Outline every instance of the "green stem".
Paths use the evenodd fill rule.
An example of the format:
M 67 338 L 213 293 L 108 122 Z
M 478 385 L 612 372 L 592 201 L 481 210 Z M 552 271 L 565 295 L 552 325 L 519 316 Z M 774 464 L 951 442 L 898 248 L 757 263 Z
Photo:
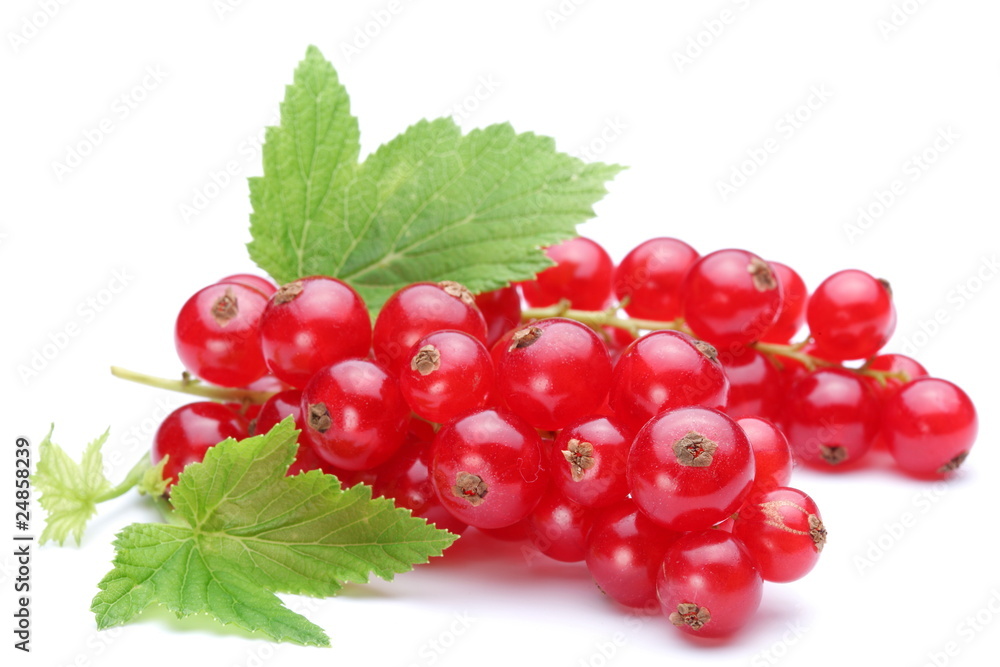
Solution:
M 688 331 L 682 317 L 672 321 L 659 321 L 617 316 L 617 311 L 620 306 L 616 305 L 601 311 L 590 311 L 571 309 L 568 301 L 563 300 L 556 304 L 548 307 L 523 309 L 522 314 L 523 321 L 556 317 L 562 317 L 575 320 L 592 327 L 608 326 L 625 330 L 637 337 L 641 330 L 660 330 L 664 329 Z
M 589 311 L 572 309 L 569 302 L 565 299 L 554 305 L 540 308 L 530 308 L 522 310 L 522 321 L 555 317 L 563 317 L 575 320 L 594 328 L 608 326 L 623 329 L 637 337 L 642 330 L 651 331 L 668 329 L 692 333 L 682 317 L 669 321 L 661 321 L 621 317 L 617 313 L 622 304 L 618 304 L 601 311 Z M 860 375 L 871 377 L 883 385 L 892 379 L 906 383 L 910 379 L 905 372 L 885 371 L 868 368 L 866 365 L 860 368 L 850 368 L 838 363 L 823 359 L 803 351 L 808 342 L 808 340 L 795 343 L 781 344 L 758 341 L 750 345 L 775 362 L 775 357 L 784 357 L 801 363 L 809 372 L 821 367 L 845 368 Z
M 94 502 L 99 503 L 118 497 L 122 495 L 137 485 L 142 479 L 144 474 L 152 465 L 148 455 L 144 455 L 131 469 L 122 482 L 97 498 Z
M 179 380 L 156 377 L 117 367 L 112 365 L 111 373 L 116 377 L 145 385 L 193 395 L 220 401 L 261 404 L 273 395 L 273 392 L 261 391 L 205 385 L 202 381 L 185 376 Z

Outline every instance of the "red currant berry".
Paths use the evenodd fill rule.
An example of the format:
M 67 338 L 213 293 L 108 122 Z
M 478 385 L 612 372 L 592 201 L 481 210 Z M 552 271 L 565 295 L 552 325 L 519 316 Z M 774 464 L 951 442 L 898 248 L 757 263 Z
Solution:
M 714 252 L 701 258 L 691 266 L 683 281 L 681 291 L 684 318 L 696 335 L 720 346 L 743 345 L 757 341 L 772 327 L 782 306 L 780 280 L 767 262 L 746 250 L 728 249 Z
M 673 408 L 695 405 L 722 409 L 726 405 L 729 383 L 714 347 L 680 332 L 663 330 L 649 333 L 636 341 L 625 350 L 614 367 L 608 397 L 610 405 L 620 419 L 632 429 L 637 430 L 654 415 Z
M 657 593 L 663 611 L 672 624 L 688 634 L 704 637 L 717 637 L 729 635 L 744 626 L 757 610 L 762 596 L 763 582 L 758 568 L 746 547 L 730 533 L 717 530 L 705 530 L 684 535 L 674 542 L 667 550 L 657 577 Z
M 552 318 L 535 322 L 516 331 L 497 368 L 497 391 L 510 410 L 538 429 L 557 430 L 596 411 L 604 401 L 611 373 L 611 363 L 606 347 L 592 329 L 576 321 L 560 318 Z
M 370 319 L 363 300 L 350 286 L 337 279 L 321 276 L 311 276 L 283 285 L 271 298 L 261 320 L 261 345 L 269 368 L 274 375 L 296 387 L 304 387 L 313 375 L 322 368 L 344 359 L 367 356 L 371 345 L 371 328 Z
M 632 500 L 627 498 L 614 505 L 595 512 L 592 517 L 591 528 L 586 540 L 586 561 L 589 572 L 601 590 L 619 604 L 635 608 L 659 609 L 656 594 L 656 578 L 667 549 L 680 535 L 653 522 L 640 511 Z
M 789 343 L 804 326 L 806 319 L 806 309 L 808 301 L 808 290 L 802 278 L 792 269 L 784 264 L 772 261 L 768 263 L 777 277 L 782 296 L 780 310 L 774 323 L 760 339 L 766 342 L 785 344 Z
M 723 351 L 718 356 L 729 382 L 729 390 L 725 412 L 735 419 L 747 416 L 762 416 L 768 418 L 776 418 L 780 411 L 780 407 L 783 397 L 781 374 L 771 361 L 753 347 L 740 346 Z
M 797 381 L 787 394 L 785 416 L 785 433 L 796 458 L 805 463 L 825 467 L 856 462 L 867 452 L 879 431 L 879 406 L 866 381 L 851 371 L 840 368 L 822 368 L 806 375 Z
M 269 280 L 263 277 L 251 274 L 233 274 L 220 279 L 218 283 L 233 283 L 240 284 L 259 291 L 266 297 L 270 297 L 277 290 L 277 286 Z
M 626 497 L 629 491 L 625 478 L 626 460 L 632 441 L 632 435 L 614 420 L 605 417 L 593 416 L 562 429 L 551 450 L 551 470 L 554 483 L 567 498 L 585 507 L 603 507 L 618 502 Z
M 603 308 L 610 297 L 612 274 L 614 269 L 613 262 L 605 249 L 592 240 L 582 237 L 576 237 L 546 248 L 544 253 L 557 264 L 539 273 L 534 281 L 522 282 L 520 286 L 528 305 L 539 307 L 552 305 L 563 299 L 570 300 L 573 308 L 585 310 L 597 310 Z
M 758 566 L 763 580 L 775 582 L 789 582 L 799 579 L 813 569 L 826 541 L 827 533 L 815 502 L 807 494 L 792 488 L 775 488 L 752 498 L 739 512 L 734 522 L 733 535 L 743 543 Z
M 522 310 L 520 296 L 515 285 L 504 288 L 475 295 L 476 304 L 484 318 L 487 326 L 486 347 L 491 348 L 503 334 L 517 327 L 520 323 Z
M 483 407 L 486 403 L 494 383 L 493 363 L 489 353 L 480 341 L 465 332 L 446 330 L 433 333 L 420 339 L 411 350 L 410 364 L 400 372 L 400 387 L 407 402 L 415 413 L 421 417 L 435 423 L 446 423 L 461 415 Z
M 819 356 L 834 361 L 861 359 L 875 355 L 888 340 L 896 327 L 896 315 L 888 283 L 862 271 L 850 269 L 835 273 L 822 282 L 809 299 L 807 311 L 807 321 Z
M 533 547 L 543 554 L 555 560 L 563 562 L 576 562 L 584 560 L 586 553 L 585 539 L 590 527 L 590 513 L 587 509 L 563 496 L 555 485 L 550 485 L 548 490 L 526 519 L 530 541 Z M 531 552 L 525 552 L 526 557 Z
M 376 360 L 396 376 L 410 361 L 409 351 L 419 339 L 436 331 L 448 329 L 463 331 L 473 336 L 485 345 L 486 337 L 486 325 L 471 293 L 463 286 L 451 280 L 438 283 L 421 282 L 404 287 L 391 296 L 382 307 L 374 326 L 373 343 Z
M 293 417 L 296 429 L 300 431 L 298 439 L 299 444 L 294 461 L 289 468 L 288 475 L 294 475 L 308 470 L 321 469 L 329 465 L 317 455 L 305 424 L 302 418 L 302 391 L 295 389 L 280 392 L 270 397 L 261 407 L 257 416 L 251 423 L 251 435 L 266 434 L 276 425 L 288 416 Z
M 151 452 L 152 462 L 157 463 L 165 456 L 170 456 L 163 470 L 164 479 L 171 478 L 171 484 L 176 484 L 179 475 L 188 464 L 200 462 L 209 448 L 228 438 L 242 439 L 247 437 L 248 423 L 229 408 L 221 404 L 212 402 L 195 402 L 180 407 L 169 414 L 160 425 L 154 437 Z
M 655 521 L 672 530 L 687 531 L 708 528 L 724 520 L 739 508 L 747 496 L 753 482 L 754 468 L 753 452 L 747 437 L 735 421 L 717 410 L 691 406 L 662 413 L 649 421 L 637 434 L 628 455 L 626 475 L 632 496 L 639 508 Z
M 410 417 L 410 410 L 399 389 L 398 382 L 377 364 L 366 360 L 345 360 L 321 369 L 303 389 L 302 408 L 307 430 L 319 456 L 333 465 L 354 471 L 372 468 L 388 460 L 404 442 Z
M 766 419 L 758 417 L 746 417 L 736 421 L 748 438 L 754 454 L 755 466 L 754 482 L 750 494 L 751 498 L 756 494 L 787 485 L 791 478 L 793 467 L 791 450 L 784 434 L 775 424 Z
M 625 302 L 624 310 L 632 317 L 636 318 L 667 321 L 677 319 L 681 314 L 680 287 L 685 274 L 692 264 L 699 258 L 699 254 L 689 244 L 674 238 L 655 238 L 644 242 L 630 251 L 615 270 L 614 279 L 615 293 L 620 302 Z
M 515 415 L 486 410 L 467 415 L 442 427 L 435 438 L 433 446 L 432 479 L 437 494 L 445 508 L 461 521 L 478 528 L 501 528 L 518 522 L 532 511 L 546 490 L 548 483 L 541 440 L 536 431 Z
M 865 365 L 865 369 L 906 375 L 906 382 L 899 378 L 893 377 L 887 377 L 884 383 L 879 381 L 873 377 L 866 377 L 875 395 L 884 400 L 893 394 L 908 382 L 918 378 L 927 376 L 928 372 L 920 363 L 910 357 L 900 354 L 882 354 L 874 357 Z
M 377 469 L 377 477 L 373 487 L 373 494 L 393 499 L 397 506 L 410 509 L 414 516 L 420 517 L 442 529 L 458 534 L 463 533 L 467 525 L 457 519 L 443 507 L 434 490 L 430 474 L 431 443 L 411 440 L 406 443 L 401 450 L 388 461 Z
M 175 329 L 175 342 L 177 353 L 185 367 L 192 373 L 205 381 L 223 386 L 238 387 L 251 383 L 267 373 L 259 338 L 259 321 L 268 299 L 257 290 L 233 283 L 220 283 L 203 288 L 187 301 L 178 314 Z
M 942 379 L 927 377 L 917 379 L 904 386 L 888 399 L 883 409 L 883 432 L 890 452 L 899 466 L 908 473 L 920 476 L 938 477 L 954 472 L 965 460 L 975 440 L 978 429 L 977 413 L 969 396 L 955 384 Z

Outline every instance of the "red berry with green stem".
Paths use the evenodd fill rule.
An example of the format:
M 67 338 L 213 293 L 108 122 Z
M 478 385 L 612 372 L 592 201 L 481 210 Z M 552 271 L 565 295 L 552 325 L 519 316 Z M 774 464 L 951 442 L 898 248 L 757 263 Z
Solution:
M 488 351 L 480 341 L 465 332 L 446 330 L 433 333 L 420 339 L 410 351 L 410 363 L 399 372 L 400 388 L 408 404 L 418 416 L 435 423 L 445 423 L 461 415 L 483 407 L 486 403 L 494 384 L 493 362 Z
M 242 439 L 248 436 L 248 423 L 235 412 L 222 404 L 211 402 L 196 402 L 184 405 L 170 413 L 162 422 L 154 436 L 151 451 L 152 462 L 157 463 L 165 456 L 170 456 L 163 470 L 163 479 L 171 479 L 170 484 L 176 484 L 180 473 L 188 464 L 202 461 L 207 450 L 227 438 Z
M 549 482 L 540 436 L 530 425 L 513 414 L 485 410 L 467 415 L 441 427 L 433 442 L 432 479 L 437 494 L 445 508 L 461 521 L 478 528 L 500 528 L 517 523 L 532 511 L 546 490 Z
M 758 417 L 747 417 L 738 419 L 737 423 L 747 436 L 754 454 L 755 468 L 754 482 L 749 496 L 752 500 L 755 495 L 775 488 L 787 485 L 792 475 L 793 461 L 790 447 L 784 434 L 775 424 L 766 419 Z
M 614 275 L 615 294 L 619 301 L 625 303 L 624 310 L 633 318 L 668 321 L 678 318 L 681 314 L 680 286 L 688 269 L 699 257 L 697 251 L 685 242 L 674 238 L 661 237 L 645 241 L 630 251 L 616 268 Z
M 558 487 L 565 497 L 585 507 L 604 507 L 620 501 L 628 495 L 629 491 L 625 476 L 626 461 L 632 441 L 632 435 L 612 418 L 592 416 L 564 428 L 559 434 L 551 450 L 550 468 L 554 484 Z
M 751 498 L 736 516 L 732 533 L 737 538 L 742 541 L 758 566 L 763 580 L 775 582 L 790 582 L 805 576 L 816 564 L 827 538 L 827 532 L 815 502 L 805 493 L 793 488 L 778 487 Z
M 627 498 L 611 506 L 594 512 L 591 521 L 591 528 L 586 539 L 586 561 L 589 572 L 601 590 L 618 603 L 633 608 L 658 608 L 656 593 L 656 578 L 667 549 L 680 535 L 655 523 L 639 510 L 631 499 Z
M 705 255 L 692 265 L 685 276 L 681 289 L 683 316 L 696 335 L 718 346 L 745 345 L 761 339 L 775 322 L 782 307 L 780 280 L 768 263 L 753 253 L 739 249 L 725 249 Z
M 475 302 L 484 318 L 487 327 L 486 342 L 487 349 L 492 347 L 503 334 L 519 326 L 521 318 L 521 299 L 516 286 L 511 286 L 475 295 Z
M 302 388 L 321 368 L 345 359 L 367 356 L 371 345 L 371 323 L 365 304 L 355 290 L 340 280 L 322 276 L 311 276 L 283 285 L 271 298 L 261 320 L 261 344 L 267 364 L 273 374 L 295 387 Z
M 730 635 L 745 625 L 757 610 L 762 596 L 763 583 L 760 572 L 753 558 L 741 541 L 728 532 L 717 530 L 707 530 L 685 534 L 678 539 L 667 549 L 657 577 L 656 589 L 662 610 L 672 625 L 689 634 L 702 637 L 721 637 Z
M 889 339 L 896 326 L 896 316 L 891 290 L 887 282 L 860 270 L 849 269 L 835 273 L 822 282 L 810 297 L 807 309 L 807 320 L 811 336 L 815 340 L 817 356 L 834 361 L 862 359 L 875 355 Z
M 761 416 L 772 419 L 778 416 L 783 397 L 781 374 L 770 360 L 754 348 L 743 346 L 734 346 L 719 353 L 718 358 L 730 383 L 725 412 L 736 419 L 746 416 Z
M 724 520 L 741 506 L 750 491 L 754 474 L 754 460 L 752 448 L 744 432 L 735 421 L 719 411 L 700 407 L 688 407 L 661 413 L 649 421 L 636 435 L 628 456 L 626 475 L 631 494 L 639 508 L 655 521 L 672 530 L 688 531 L 708 528 Z
M 611 362 L 606 347 L 593 330 L 576 321 L 562 318 L 549 318 L 527 325 L 515 332 L 497 367 L 497 391 L 510 410 L 538 429 L 557 430 L 592 413 L 601 406 L 606 396 L 611 372 Z
M 800 461 L 825 468 L 859 461 L 872 445 L 879 428 L 879 406 L 866 380 L 849 370 L 841 368 L 821 368 L 800 378 L 789 390 L 785 404 L 784 431 L 795 457 Z
M 911 357 L 901 354 L 890 353 L 875 356 L 865 364 L 864 369 L 904 375 L 906 380 L 899 377 L 885 377 L 884 383 L 873 377 L 866 376 L 872 389 L 876 396 L 883 400 L 888 398 L 907 383 L 918 378 L 927 376 L 928 372 L 924 366 Z
M 785 264 L 773 262 L 767 262 L 777 277 L 781 294 L 781 307 L 775 321 L 762 337 L 762 341 L 782 344 L 786 344 L 793 340 L 804 325 L 806 320 L 806 310 L 809 297 L 807 287 L 799 274 Z
M 883 408 L 882 431 L 890 452 L 898 465 L 909 474 L 934 478 L 951 474 L 963 464 L 975 440 L 978 429 L 978 417 L 974 406 L 968 395 L 954 383 L 939 378 L 926 377 L 916 379 L 902 387 L 886 401 Z
M 473 295 L 461 284 L 451 281 L 444 281 L 439 283 L 421 282 L 404 287 L 392 295 L 383 306 L 375 322 L 373 336 L 373 347 L 376 360 L 395 376 L 410 362 L 410 350 L 419 339 L 436 331 L 449 329 L 467 332 L 485 345 L 486 339 L 486 323 L 475 302 Z
M 729 383 L 714 347 L 680 332 L 664 330 L 648 333 L 629 346 L 618 359 L 612 374 L 608 397 L 612 409 L 629 428 L 637 430 L 654 415 L 669 409 L 693 405 L 723 409 L 726 405 Z
M 585 237 L 576 237 L 544 249 L 545 253 L 556 264 L 540 272 L 534 281 L 523 282 L 519 285 L 527 303 L 535 308 L 553 305 L 564 299 L 569 300 L 575 309 L 588 310 L 601 310 L 610 298 L 612 277 L 614 269 L 613 262 L 604 248 L 597 243 Z
M 376 363 L 367 360 L 349 359 L 326 367 L 318 371 L 302 391 L 302 409 L 307 431 L 318 455 L 335 466 L 354 471 L 370 469 L 388 460 L 404 442 L 410 417 L 410 409 L 399 389 L 398 382 Z
M 260 320 L 268 299 L 255 289 L 234 283 L 219 283 L 201 289 L 186 302 L 179 312 L 175 326 L 175 345 L 180 360 L 191 373 L 210 383 L 231 387 L 240 387 L 253 382 L 267 373 L 259 337 Z

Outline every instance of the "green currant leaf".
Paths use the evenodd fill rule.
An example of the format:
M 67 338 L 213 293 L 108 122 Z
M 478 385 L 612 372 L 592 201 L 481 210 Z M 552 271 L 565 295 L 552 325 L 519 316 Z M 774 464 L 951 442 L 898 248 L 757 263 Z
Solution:
M 281 125 L 268 129 L 263 150 L 264 176 L 250 179 L 252 206 L 250 256 L 280 283 L 315 274 L 332 275 L 353 284 L 373 312 L 396 290 L 415 281 L 457 280 L 476 292 L 495 289 L 516 281 L 529 279 L 552 263 L 540 248 L 574 236 L 576 225 L 595 215 L 592 207 L 606 192 L 605 182 L 622 170 L 620 166 L 586 162 L 557 151 L 551 138 L 515 132 L 509 124 L 493 125 L 464 134 L 450 118 L 418 122 L 358 164 L 358 123 L 350 114 L 348 97 L 332 66 L 311 46 L 282 104 Z
M 37 466 L 33 478 L 33 484 L 39 492 L 39 503 L 47 512 L 46 524 L 39 539 L 42 544 L 52 539 L 62 545 L 71 534 L 79 545 L 88 520 L 96 513 L 96 504 L 111 490 L 112 485 L 102 472 L 103 463 L 101 449 L 109 435 L 108 431 L 87 445 L 79 464 L 75 461 L 58 445 L 51 441 L 54 425 L 39 445 Z
M 295 455 L 297 432 L 290 417 L 274 427 L 269 433 L 238 441 L 229 439 L 208 450 L 203 462 L 186 466 L 171 494 L 177 525 L 133 524 L 117 535 L 114 569 L 104 577 L 92 605 L 100 629 L 126 623 L 151 604 L 159 604 L 181 616 L 208 613 L 220 622 L 263 633 L 274 640 L 326 646 L 330 642 L 324 632 L 305 618 L 287 609 L 275 593 L 305 594 L 317 597 L 335 595 L 346 582 L 367 582 L 371 573 L 387 580 L 440 553 L 458 537 L 432 526 L 383 498 L 372 499 L 370 486 L 358 485 L 344 491 L 335 477 L 316 470 L 289 477 L 285 474 Z

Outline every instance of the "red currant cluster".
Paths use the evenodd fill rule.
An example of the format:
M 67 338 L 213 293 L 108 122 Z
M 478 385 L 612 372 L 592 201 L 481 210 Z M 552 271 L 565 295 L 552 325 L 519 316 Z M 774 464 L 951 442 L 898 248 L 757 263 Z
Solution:
M 788 582 L 805 575 L 816 563 L 827 534 L 811 497 L 789 486 L 794 457 L 813 465 L 852 464 L 881 439 L 903 469 L 917 475 L 944 475 L 959 466 L 976 436 L 976 412 L 964 392 L 901 355 L 875 356 L 894 330 L 895 314 L 888 284 L 860 271 L 842 271 L 825 280 L 811 296 L 794 270 L 743 250 L 721 250 L 702 257 L 684 242 L 667 238 L 649 240 L 631 251 L 617 267 L 600 245 L 580 237 L 546 249 L 555 264 L 530 282 L 475 296 L 459 284 L 417 282 L 398 291 L 384 304 L 373 325 L 363 300 L 350 286 L 334 278 L 313 275 L 279 287 L 255 276 L 233 275 L 194 294 L 182 308 L 176 326 L 177 351 L 188 371 L 211 384 L 268 392 L 264 405 L 191 403 L 169 415 L 154 438 L 153 459 L 171 455 L 164 474 L 172 478 L 219 440 L 264 432 L 290 414 L 303 433 L 291 474 L 318 468 L 338 476 L 346 487 L 360 481 L 439 526 L 460 534 L 469 525 L 498 538 L 521 540 L 558 561 L 584 561 L 603 592 L 626 607 L 660 606 L 673 624 L 699 637 L 727 635 L 744 624 L 759 605 L 763 581 Z M 810 334 L 805 343 L 789 342 L 807 322 Z M 843 361 L 868 359 L 860 368 L 845 367 Z

